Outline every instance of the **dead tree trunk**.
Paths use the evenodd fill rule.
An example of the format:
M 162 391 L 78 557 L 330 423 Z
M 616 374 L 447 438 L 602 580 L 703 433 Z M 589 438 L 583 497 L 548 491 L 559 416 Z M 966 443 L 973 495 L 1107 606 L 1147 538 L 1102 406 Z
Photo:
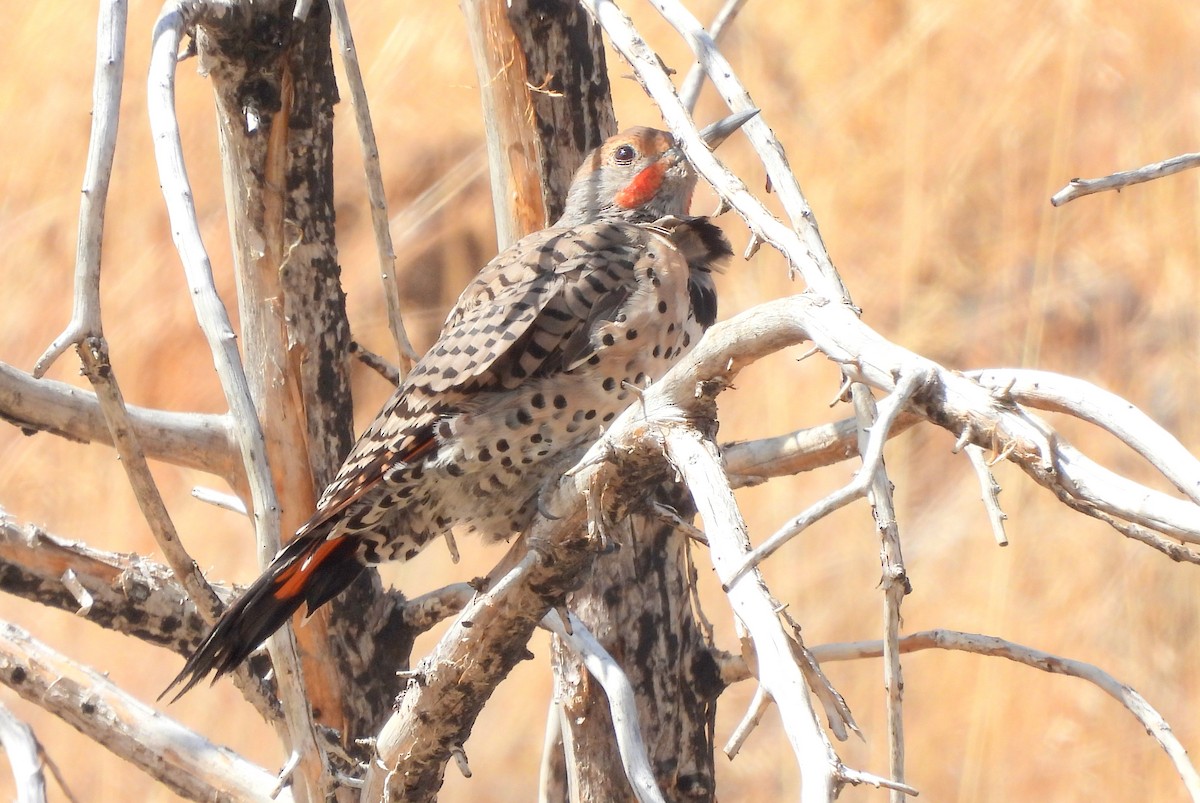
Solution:
M 334 477 L 354 438 L 349 375 L 350 330 L 340 278 L 335 235 L 333 168 L 333 109 L 339 100 L 330 45 L 330 11 L 326 3 L 315 3 L 304 22 L 293 21 L 291 3 L 247 5 L 197 28 L 198 53 L 213 82 L 223 160 L 228 215 L 233 236 L 244 354 L 283 513 L 282 530 L 286 538 L 311 514 L 316 494 Z M 365 573 L 307 626 L 296 630 L 304 659 L 305 681 L 318 721 L 353 740 L 376 732 L 395 695 L 394 669 L 406 665 L 412 637 L 404 637 L 398 611 L 399 595 L 385 594 L 374 571 Z

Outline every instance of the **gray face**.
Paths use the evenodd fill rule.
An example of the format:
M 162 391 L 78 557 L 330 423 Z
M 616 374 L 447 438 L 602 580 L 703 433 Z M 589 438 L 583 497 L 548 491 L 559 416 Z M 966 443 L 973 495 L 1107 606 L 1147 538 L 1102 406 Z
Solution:
M 638 126 L 616 135 L 590 154 L 578 171 L 570 189 L 563 215 L 556 226 L 572 226 L 591 221 L 601 216 L 625 218 L 633 222 L 647 222 L 669 215 L 686 215 L 696 182 L 695 175 L 668 132 Z

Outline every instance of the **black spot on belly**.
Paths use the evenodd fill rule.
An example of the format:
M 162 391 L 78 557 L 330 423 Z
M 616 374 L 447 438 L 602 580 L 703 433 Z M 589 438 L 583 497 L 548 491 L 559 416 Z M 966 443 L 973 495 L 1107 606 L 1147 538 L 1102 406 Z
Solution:
M 666 300 L 660 300 L 657 306 L 658 312 L 665 314 L 667 311 L 668 306 Z
M 602 388 L 606 391 L 611 391 L 615 388 L 616 384 L 616 379 L 612 377 L 608 377 L 603 380 L 602 384 Z
M 446 464 L 445 469 L 448 474 L 453 477 L 461 477 L 465 473 L 463 468 L 462 468 L 456 463 L 451 462 L 451 463 Z
M 510 446 L 509 442 L 505 439 L 500 439 L 496 442 L 495 447 L 499 452 L 505 452 L 509 450 Z
M 533 417 L 529 410 L 521 408 L 516 411 L 516 420 L 522 425 L 530 425 L 533 421 Z
M 561 410 L 567 408 L 567 398 L 563 395 L 560 394 L 555 396 L 553 400 L 553 404 L 555 408 Z
M 602 336 L 601 341 L 604 346 L 613 346 L 615 342 L 615 338 L 612 333 L 606 333 Z
M 546 403 L 544 395 L 541 393 L 535 393 L 530 400 L 533 407 L 540 409 L 544 408 Z

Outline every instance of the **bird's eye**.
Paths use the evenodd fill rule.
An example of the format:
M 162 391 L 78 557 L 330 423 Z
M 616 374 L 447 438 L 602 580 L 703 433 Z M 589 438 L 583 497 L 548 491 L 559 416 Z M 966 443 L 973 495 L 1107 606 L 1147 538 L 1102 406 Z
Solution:
M 633 162 L 637 154 L 633 146 L 627 144 L 623 144 L 616 149 L 614 153 L 614 158 L 617 163 L 621 165 L 628 165 Z

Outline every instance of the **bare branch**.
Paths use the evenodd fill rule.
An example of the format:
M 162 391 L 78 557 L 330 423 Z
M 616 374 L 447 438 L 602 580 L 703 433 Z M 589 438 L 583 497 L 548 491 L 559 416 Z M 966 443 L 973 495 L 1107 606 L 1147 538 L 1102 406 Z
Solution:
M 131 425 L 122 394 L 109 360 L 107 345 L 102 338 L 88 337 L 78 348 L 84 371 L 96 392 L 116 449 L 143 514 L 176 579 L 180 582 L 204 619 L 210 624 L 215 622 L 224 606 L 181 543 L 146 461 L 144 452 Z
M 998 546 L 1008 546 L 1008 541 L 1004 525 L 1007 515 L 1001 510 L 998 500 L 998 495 L 1001 489 L 988 467 L 984 458 L 982 448 L 974 444 L 966 444 L 965 451 L 979 482 L 981 490 L 981 497 Z
M 911 634 L 901 639 L 900 648 L 904 653 L 927 649 L 948 649 L 1004 658 L 1051 673 L 1077 677 L 1092 683 L 1126 707 L 1155 739 L 1172 760 L 1193 801 L 1200 801 L 1200 777 L 1166 720 L 1137 692 L 1091 664 L 1065 658 L 994 637 L 940 629 Z M 812 649 L 819 661 L 841 661 L 882 655 L 881 641 L 818 645 Z
M 0 703 L 0 744 L 3 748 L 11 768 L 17 795 L 15 803 L 46 803 L 46 788 L 41 758 L 42 748 L 31 728 L 25 723 L 16 718 L 8 708 Z
M 127 11 L 127 0 L 107 0 L 101 4 L 98 17 L 97 48 L 94 76 L 92 122 L 79 217 L 72 316 L 64 331 L 52 342 L 35 364 L 33 376 L 40 379 L 53 363 L 68 347 L 82 343 L 85 338 L 102 336 L 99 290 L 101 249 L 105 209 L 116 145 L 123 78 Z
M 95 394 L 58 381 L 34 379 L 31 375 L 0 362 L 0 417 L 30 433 L 45 431 L 76 441 L 113 444 Z M 195 413 L 177 413 L 129 406 L 130 424 L 142 442 L 148 456 L 166 462 L 213 473 L 237 488 L 242 482 L 244 474 L 226 417 Z
M 771 699 L 760 684 L 755 690 L 755 694 L 747 711 L 728 739 L 723 749 L 728 758 L 732 759 L 736 757 L 749 734 L 761 721 L 769 707 Z
M 661 803 L 664 799 L 658 787 L 642 736 L 634 692 L 627 677 L 613 658 L 579 619 L 571 615 L 569 631 L 556 610 L 550 610 L 543 619 L 543 624 L 581 657 L 590 674 L 601 684 L 608 699 L 620 757 L 634 795 L 640 803 Z
M 0 511 L 0 587 L 6 592 L 60 610 L 78 614 L 97 625 L 182 654 L 189 653 L 209 629 L 168 567 L 133 553 L 115 553 L 94 549 L 84 544 L 59 538 L 31 525 L 17 526 Z M 271 701 L 268 687 L 250 666 L 243 666 L 234 676 L 240 691 L 266 721 L 271 722 L 279 718 L 277 706 Z M 80 611 L 79 596 L 86 594 L 91 603 L 87 611 Z M 219 586 L 217 590 L 227 599 L 233 590 Z
M 769 478 L 791 475 L 838 463 L 859 454 L 857 440 L 858 432 L 856 419 L 848 418 L 837 422 L 812 426 L 777 436 L 750 441 L 731 442 L 722 445 L 722 454 L 734 488 L 757 484 Z M 893 438 L 924 419 L 912 413 L 904 412 L 897 417 L 889 435 Z
M 761 577 L 756 570 L 735 580 L 735 572 L 749 554 L 749 542 L 744 524 L 716 456 L 716 447 L 693 430 L 671 427 L 664 431 L 666 456 L 683 477 L 705 522 L 710 541 L 709 552 L 718 576 L 727 588 L 727 595 L 738 619 L 750 632 L 757 660 L 757 675 L 760 685 L 775 701 L 780 711 L 784 729 L 799 764 L 801 775 L 801 799 L 807 803 L 833 800 L 836 796 L 840 761 L 818 722 L 802 673 L 793 658 L 790 643 Z
M 419 357 L 410 341 L 403 321 L 395 261 L 395 253 L 390 231 L 386 197 L 381 172 L 379 152 L 371 118 L 365 88 L 344 0 L 329 0 L 336 38 L 346 72 L 351 102 L 355 115 L 368 190 L 372 224 L 383 285 L 389 326 L 403 368 L 406 372 Z
M 789 217 L 790 227 L 775 218 L 753 194 L 705 148 L 658 57 L 639 36 L 627 17 L 609 0 L 582 0 L 609 34 L 615 48 L 627 58 L 699 173 L 714 187 L 720 197 L 745 219 L 754 235 L 784 252 L 793 270 L 799 270 L 810 287 L 830 300 L 850 302 L 848 292 L 830 261 L 811 210 L 786 159 L 783 149 L 761 113 L 742 127 L 766 167 L 768 179 Z M 730 108 L 735 111 L 757 107 L 729 64 L 696 18 L 678 0 L 654 0 L 653 4 L 685 40 Z
M 786 524 L 777 532 L 748 554 L 744 564 L 733 575 L 733 580 L 771 555 L 791 539 L 819 520 L 872 491 L 876 484 L 876 472 L 882 464 L 884 446 L 893 422 L 912 397 L 932 375 L 922 370 L 907 374 L 897 383 L 894 393 L 883 402 L 884 411 L 874 423 L 866 440 L 862 467 L 850 483 L 811 506 Z
M 69 574 L 91 598 L 91 606 L 84 617 L 102 626 L 183 653 L 206 633 L 207 625 L 187 605 L 187 596 L 166 567 L 137 555 L 100 551 L 77 542 L 66 541 L 32 526 L 18 527 L 0 513 L 0 583 L 6 592 L 58 609 L 74 613 L 79 610 L 78 591 L 72 591 L 63 580 Z
M 991 369 L 968 374 L 985 386 L 1030 407 L 1069 414 L 1102 428 L 1136 451 L 1194 502 L 1200 505 L 1200 460 L 1191 454 L 1177 439 L 1128 401 L 1085 380 L 1046 371 L 1023 369 Z
M 1115 173 L 1105 177 L 1094 179 L 1085 179 L 1075 178 L 1051 197 L 1051 204 L 1056 207 L 1061 206 L 1080 197 L 1108 190 L 1120 190 L 1128 186 L 1153 180 L 1177 173 L 1200 165 L 1200 153 L 1190 153 L 1174 157 L 1129 171 Z
M 396 367 L 389 363 L 379 355 L 366 348 L 356 341 L 352 341 L 350 345 L 350 354 L 384 378 L 388 383 L 394 386 L 398 386 L 402 380 L 402 372 Z
M 863 463 L 859 475 L 869 475 L 868 495 L 880 541 L 881 580 L 879 585 L 883 595 L 884 669 L 889 755 L 889 778 L 901 785 L 905 778 L 905 753 L 903 707 L 903 678 L 898 643 L 903 596 L 912 591 L 904 563 L 890 480 L 883 461 L 883 448 L 893 421 L 922 378 L 916 375 L 909 375 L 901 380 L 887 402 L 896 402 L 881 416 L 870 389 L 861 383 L 852 385 L 851 395 L 859 426 L 859 445 Z M 891 803 L 903 803 L 905 789 L 891 788 L 890 796 Z
M 680 99 L 689 113 L 693 113 L 706 77 L 703 67 L 699 64 L 694 64 L 687 74 L 679 92 Z M 709 27 L 709 32 L 715 42 L 719 41 L 726 28 L 736 17 L 747 0 L 726 0 Z
M 51 712 L 100 744 L 154 777 L 180 795 L 196 800 L 210 800 L 229 795 L 238 800 L 270 802 L 275 776 L 225 748 L 219 747 L 122 691 L 100 673 L 77 664 L 48 648 L 14 625 L 0 621 L 0 680 L 27 700 Z M 276 801 L 291 801 L 291 793 L 285 790 Z
M 467 605 L 476 592 L 474 587 L 468 583 L 457 583 L 432 591 L 404 602 L 402 618 L 405 625 L 418 633 L 427 631 L 439 622 L 457 614 Z

